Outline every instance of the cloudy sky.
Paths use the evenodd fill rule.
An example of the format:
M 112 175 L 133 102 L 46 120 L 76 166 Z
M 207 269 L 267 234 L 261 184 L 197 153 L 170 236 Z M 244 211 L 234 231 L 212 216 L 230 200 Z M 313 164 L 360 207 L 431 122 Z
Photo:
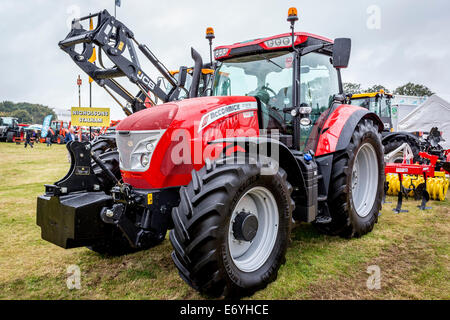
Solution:
M 138 41 L 145 43 L 169 69 L 177 69 L 181 65 L 191 65 L 190 46 L 196 48 L 207 61 L 209 55 L 207 42 L 204 37 L 206 27 L 213 26 L 216 34 L 215 45 L 228 44 L 288 32 L 290 27 L 286 21 L 287 10 L 291 5 L 298 8 L 300 18 L 296 30 L 310 32 L 331 38 L 342 37 L 352 37 L 352 54 L 349 68 L 343 73 L 344 81 L 361 83 L 365 88 L 374 84 L 382 84 L 392 89 L 409 81 L 424 84 L 439 95 L 450 96 L 450 2 L 446 0 L 346 0 L 340 1 L 330 0 L 310 1 L 290 0 L 226 0 L 189 1 L 181 0 L 122 0 L 122 7 L 118 8 L 117 17 L 133 30 Z M 71 19 L 78 14 L 82 15 L 106 9 L 114 13 L 114 0 L 0 0 L 0 24 L 2 47 L 0 51 L 0 100 L 23 101 L 47 105 L 53 108 L 67 109 L 78 104 L 76 77 L 80 72 L 85 81 L 82 90 L 82 104 L 88 106 L 87 76 L 82 74 L 68 56 L 58 48 L 57 43 L 67 35 Z M 112 107 L 113 118 L 123 118 L 122 111 L 102 89 L 94 85 L 93 104 L 98 107 Z M 157 74 L 150 68 L 146 68 L 142 57 L 141 62 L 146 70 L 156 78 Z

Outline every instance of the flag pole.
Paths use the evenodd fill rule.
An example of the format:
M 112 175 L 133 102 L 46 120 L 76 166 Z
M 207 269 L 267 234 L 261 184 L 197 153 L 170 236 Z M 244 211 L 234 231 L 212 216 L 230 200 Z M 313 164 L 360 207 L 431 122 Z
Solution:
M 90 76 L 89 78 L 89 107 L 92 108 L 92 84 L 93 80 Z M 95 64 L 96 56 L 96 52 L 95 47 L 94 45 L 92 57 L 90 57 L 88 61 Z M 93 24 L 93 20 L 92 18 L 90 19 L 89 30 L 93 30 L 94 29 Z M 92 137 L 92 128 L 93 127 L 89 126 L 89 141 L 91 141 Z
M 115 3 L 114 8 L 114 16 L 116 19 L 117 7 L 119 7 L 121 6 L 121 0 L 114 0 Z

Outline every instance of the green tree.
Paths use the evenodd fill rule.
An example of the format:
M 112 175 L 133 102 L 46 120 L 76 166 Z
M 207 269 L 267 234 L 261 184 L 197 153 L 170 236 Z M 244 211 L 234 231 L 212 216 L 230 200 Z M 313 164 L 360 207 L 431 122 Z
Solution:
M 21 113 L 21 116 L 30 120 L 21 122 L 30 122 L 41 124 L 46 115 L 53 115 L 53 119 L 57 119 L 55 112 L 47 106 L 42 105 L 23 102 L 16 103 L 9 101 L 4 101 L 0 103 L 0 114 L 7 116 L 13 116 L 13 113 L 20 110 L 27 112 L 29 118 L 25 117 L 25 113 Z
M 355 83 L 343 83 L 343 88 L 345 93 L 348 94 L 355 94 L 362 93 L 361 84 Z
M 390 93 L 390 90 L 385 87 L 386 86 L 381 85 L 377 84 L 379 85 L 374 85 L 366 89 L 365 92 L 379 92 L 380 90 L 384 90 L 384 92 L 389 93 Z
M 410 82 L 400 87 L 399 87 L 394 90 L 394 94 L 400 95 L 415 96 L 421 96 L 419 97 L 426 96 L 430 96 L 434 94 L 429 88 L 423 85 L 417 84 L 415 84 Z
M 18 118 L 18 121 L 21 123 L 30 123 L 32 122 L 32 118 L 28 111 L 24 110 L 16 110 L 9 114 L 13 117 Z

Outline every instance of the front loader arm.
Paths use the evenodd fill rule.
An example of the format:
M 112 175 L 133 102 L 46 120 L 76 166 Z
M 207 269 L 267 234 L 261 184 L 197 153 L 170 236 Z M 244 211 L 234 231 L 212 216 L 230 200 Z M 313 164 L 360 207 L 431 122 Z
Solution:
M 153 93 L 157 98 L 165 102 L 169 101 L 172 92 L 167 93 L 148 76 L 141 68 L 134 46 L 135 43 L 141 51 L 167 80 L 171 84 L 174 89 L 177 88 L 177 81 L 145 45 L 140 44 L 135 40 L 133 32 L 130 30 L 121 22 L 104 10 L 98 13 L 81 18 L 72 22 L 72 29 L 64 40 L 60 41 L 59 45 L 62 50 L 69 54 L 73 61 L 101 87 L 108 87 L 132 105 L 133 113 L 145 108 L 144 102 L 146 96 L 151 100 L 149 92 Z M 137 85 L 140 91 L 138 95 L 134 96 L 119 84 L 115 78 L 126 77 L 133 83 Z M 84 30 L 79 21 L 90 19 L 98 16 L 98 23 L 96 28 L 92 30 Z M 95 45 L 99 47 L 100 67 L 90 60 L 93 54 Z M 111 60 L 114 65 L 112 68 L 105 68 L 101 60 L 102 52 Z M 76 46 L 81 44 L 83 46 L 82 51 L 78 51 Z M 123 56 L 127 51 L 129 58 Z M 124 110 L 128 115 L 130 111 Z

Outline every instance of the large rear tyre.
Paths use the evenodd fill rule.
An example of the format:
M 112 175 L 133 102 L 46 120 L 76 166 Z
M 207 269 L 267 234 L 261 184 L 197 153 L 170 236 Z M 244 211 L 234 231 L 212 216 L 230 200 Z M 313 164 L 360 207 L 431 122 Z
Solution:
M 383 148 L 378 130 L 371 120 L 363 119 L 357 126 L 353 134 L 348 148 L 342 152 L 335 154 L 333 161 L 332 175 L 330 184 L 328 205 L 332 219 L 330 223 L 324 224 L 314 223 L 315 227 L 324 234 L 337 235 L 348 238 L 359 237 L 370 232 L 373 228 L 378 219 L 378 215 L 382 205 L 383 188 L 385 176 L 384 171 Z
M 192 287 L 204 294 L 215 297 L 237 298 L 250 295 L 263 288 L 276 279 L 279 268 L 284 261 L 290 233 L 291 215 L 295 205 L 291 197 L 292 187 L 287 181 L 287 174 L 282 168 L 270 175 L 261 175 L 261 166 L 269 166 L 269 162 L 254 164 L 228 164 L 223 159 L 213 163 L 207 162 L 206 166 L 197 172 L 193 170 L 191 183 L 180 190 L 181 201 L 179 207 L 173 208 L 172 217 L 175 227 L 170 233 L 170 239 L 174 250 L 172 257 L 181 277 Z
M 407 143 L 411 149 L 413 154 L 413 161 L 414 163 L 420 161 L 421 157 L 419 155 L 420 150 L 420 146 L 412 141 L 398 137 L 398 138 L 390 140 L 385 144 L 384 145 L 384 153 L 387 154 L 395 150 L 405 143 Z M 403 160 L 403 153 L 402 151 L 395 154 L 390 162 L 397 163 L 401 163 Z

